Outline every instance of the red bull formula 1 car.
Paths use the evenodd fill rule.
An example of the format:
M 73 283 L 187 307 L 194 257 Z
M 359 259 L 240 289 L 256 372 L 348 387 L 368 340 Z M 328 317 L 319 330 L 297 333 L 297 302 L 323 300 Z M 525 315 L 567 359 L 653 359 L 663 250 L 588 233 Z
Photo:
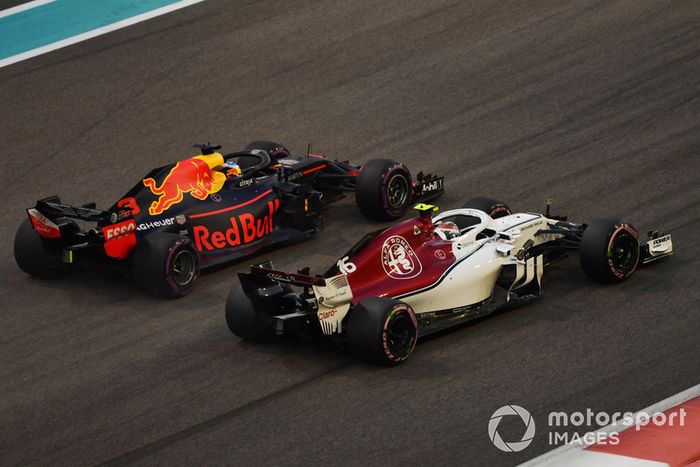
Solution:
M 241 258 L 273 245 L 301 240 L 315 234 L 321 227 L 321 212 L 324 206 L 353 191 L 359 209 L 368 218 L 381 221 L 399 218 L 412 202 L 431 200 L 444 192 L 442 177 L 419 173 L 415 179 L 404 165 L 393 160 L 376 159 L 362 165 L 330 160 L 323 156 L 310 153 L 294 156 L 281 144 L 257 140 L 241 151 L 225 155 L 218 152 L 219 146 L 199 145 L 200 155 L 152 171 L 108 210 L 98 210 L 93 203 L 77 207 L 65 204 L 56 196 L 40 200 L 30 209 L 15 238 L 14 252 L 17 265 L 27 273 L 42 277 L 58 277 L 73 263 L 89 260 L 127 266 L 138 286 L 155 295 L 177 297 L 190 292 L 202 268 Z M 96 223 L 95 227 L 81 228 L 74 220 Z
M 463 208 L 432 216 L 433 206 L 419 205 L 421 216 L 367 235 L 344 255 L 323 276 L 311 276 L 308 269 L 292 273 L 278 271 L 269 263 L 252 267 L 250 273 L 241 273 L 226 301 L 226 319 L 230 330 L 240 338 L 261 342 L 282 333 L 323 334 L 350 348 L 363 358 L 384 365 L 396 365 L 410 356 L 419 337 L 489 314 L 504 307 L 524 303 L 540 296 L 543 271 L 553 262 L 570 254 L 579 256 L 582 269 L 593 280 L 603 283 L 617 283 L 629 278 L 639 264 L 647 264 L 673 254 L 671 235 L 649 232 L 647 241 L 641 242 L 635 228 L 622 221 L 609 219 L 597 220 L 587 225 L 568 222 L 565 217 L 547 214 L 523 213 L 513 214 L 505 204 L 492 199 L 481 197 L 470 200 Z

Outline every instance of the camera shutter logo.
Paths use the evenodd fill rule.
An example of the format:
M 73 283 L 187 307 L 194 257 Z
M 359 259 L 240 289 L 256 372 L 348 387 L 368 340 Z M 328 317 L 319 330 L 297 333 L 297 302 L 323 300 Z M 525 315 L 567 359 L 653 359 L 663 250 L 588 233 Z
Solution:
M 517 405 L 508 405 L 500 408 L 494 412 L 490 419 L 488 426 L 489 437 L 494 445 L 499 449 L 505 452 L 518 452 L 524 450 L 533 440 L 535 433 L 535 421 L 527 410 Z M 498 426 L 501 420 L 505 416 L 511 416 L 516 415 L 520 417 L 526 428 L 524 435 L 520 441 L 512 442 L 505 442 L 501 437 L 497 431 Z

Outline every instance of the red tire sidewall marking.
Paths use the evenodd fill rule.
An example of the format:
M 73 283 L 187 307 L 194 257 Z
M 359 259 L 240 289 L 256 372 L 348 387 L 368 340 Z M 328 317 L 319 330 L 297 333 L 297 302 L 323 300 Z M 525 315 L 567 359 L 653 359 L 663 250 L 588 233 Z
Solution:
M 640 255 L 638 250 L 637 253 L 637 257 L 634 266 L 626 273 L 621 272 L 614 266 L 610 257 L 610 253 L 615 239 L 620 232 L 625 231 L 634 237 L 637 241 L 638 245 L 637 249 L 639 250 L 639 241 L 637 232 L 627 224 L 620 224 L 611 235 L 608 244 L 606 254 L 608 265 L 614 276 L 620 279 L 623 279 L 631 275 L 635 271 L 638 264 Z
M 391 361 L 400 362 L 408 358 L 414 349 L 417 342 L 418 326 L 417 320 L 414 311 L 407 305 L 401 304 L 396 306 L 395 306 L 385 320 L 382 332 L 382 343 L 384 351 Z M 393 320 L 402 313 L 406 313 L 412 321 L 415 331 L 410 344 L 410 348 L 407 350 L 405 355 L 397 357 L 388 349 L 388 329 Z

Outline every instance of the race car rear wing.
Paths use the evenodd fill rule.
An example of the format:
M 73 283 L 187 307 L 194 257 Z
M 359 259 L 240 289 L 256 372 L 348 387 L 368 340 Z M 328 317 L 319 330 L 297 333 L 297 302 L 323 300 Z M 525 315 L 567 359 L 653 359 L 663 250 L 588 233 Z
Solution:
M 58 196 L 54 195 L 37 201 L 35 209 L 44 215 L 52 219 L 60 217 L 66 217 L 80 220 L 96 222 L 105 221 L 110 219 L 110 212 L 101 210 L 95 208 L 94 204 L 81 207 L 77 207 L 65 204 L 63 204 Z
M 260 266 L 251 266 L 251 274 L 255 276 L 262 277 L 275 281 L 289 284 L 297 286 L 314 286 L 325 287 L 326 285 L 325 278 L 301 274 L 288 273 Z

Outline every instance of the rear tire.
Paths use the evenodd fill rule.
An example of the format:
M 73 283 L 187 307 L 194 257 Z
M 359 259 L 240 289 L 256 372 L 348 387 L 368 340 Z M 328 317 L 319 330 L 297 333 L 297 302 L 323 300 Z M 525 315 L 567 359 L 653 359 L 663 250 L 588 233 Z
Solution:
M 468 200 L 462 207 L 465 208 L 477 209 L 487 213 L 491 217 L 495 219 L 512 214 L 512 212 L 507 205 L 499 200 L 492 198 L 479 196 L 481 197 L 474 197 Z
M 396 219 L 403 215 L 413 198 L 413 188 L 410 171 L 401 163 L 386 159 L 374 159 L 364 165 L 357 178 L 356 195 L 356 203 L 361 213 L 370 219 L 378 221 L 387 221 Z
M 400 364 L 410 356 L 416 345 L 418 334 L 418 327 L 415 315 L 410 306 L 397 300 L 382 298 L 368 298 L 358 303 L 350 313 L 347 331 L 350 348 L 360 357 L 373 363 L 385 366 L 392 366 Z
M 42 238 L 34 229 L 29 219 L 25 219 L 20 225 L 16 233 L 14 241 L 14 255 L 17 265 L 26 273 L 33 276 L 45 279 L 56 279 L 65 275 L 67 270 L 61 258 L 61 252 L 58 247 L 52 249 L 49 245 L 51 240 Z
M 621 221 L 613 219 L 602 219 L 591 222 L 584 231 L 580 249 L 580 260 L 582 269 L 588 277 L 597 282 L 607 284 L 622 282 L 628 278 L 635 270 L 640 258 L 640 247 L 637 233 L 632 226 Z
M 230 331 L 235 335 L 242 339 L 252 342 L 259 343 L 269 342 L 275 335 L 273 329 L 262 320 L 259 315 L 249 297 L 245 294 L 239 281 L 236 282 L 227 297 L 225 309 L 226 322 Z
M 191 240 L 178 234 L 162 232 L 155 232 L 141 238 L 132 254 L 131 274 L 137 286 L 146 292 L 153 295 L 166 298 L 179 298 L 189 293 L 193 288 L 200 271 L 199 264 L 199 256 Z
M 276 142 L 261 140 L 250 142 L 244 149 L 246 151 L 251 151 L 257 149 L 267 152 L 270 157 L 273 161 L 279 158 L 291 157 L 290 151 L 283 145 Z

